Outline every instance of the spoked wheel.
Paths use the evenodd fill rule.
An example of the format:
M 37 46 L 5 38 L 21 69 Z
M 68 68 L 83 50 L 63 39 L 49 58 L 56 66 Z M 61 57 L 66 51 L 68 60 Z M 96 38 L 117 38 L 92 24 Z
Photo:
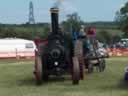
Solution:
M 92 73 L 93 71 L 93 64 L 89 63 L 88 66 L 88 73 Z
M 101 59 L 99 63 L 99 71 L 102 72 L 105 70 L 106 66 L 106 64 L 105 59 Z
M 80 79 L 83 80 L 84 80 L 85 74 L 85 67 L 84 58 L 82 56 L 81 59 L 79 58 L 80 70 Z
M 47 63 L 45 61 L 46 59 L 43 55 L 42 58 L 42 64 L 43 62 L 42 67 L 43 70 L 41 71 L 43 71 L 42 76 L 43 81 L 48 81 L 48 77 L 49 78 L 46 68 L 47 70 L 46 65 Z
M 85 73 L 84 75 L 85 68 L 85 65 L 83 51 L 83 44 L 81 40 L 76 40 L 74 46 L 74 56 L 78 58 L 79 65 L 80 71 L 80 80 L 81 78 L 83 81 L 84 78 Z
M 91 59 L 89 59 L 88 60 L 88 68 L 87 66 L 88 70 L 88 73 L 93 73 L 94 69 L 94 65 L 96 61 Z M 95 53 L 92 51 L 90 51 L 90 54 L 89 52 L 88 56 L 90 58 L 95 56 Z
M 76 84 L 74 85 L 79 84 L 80 76 L 80 71 L 79 62 L 77 57 L 73 57 L 73 84 Z
M 36 78 L 36 82 L 37 84 L 41 84 L 42 82 L 42 65 L 41 56 L 37 55 L 36 58 L 35 63 L 36 63 L 35 67 L 36 66 L 35 74 Z

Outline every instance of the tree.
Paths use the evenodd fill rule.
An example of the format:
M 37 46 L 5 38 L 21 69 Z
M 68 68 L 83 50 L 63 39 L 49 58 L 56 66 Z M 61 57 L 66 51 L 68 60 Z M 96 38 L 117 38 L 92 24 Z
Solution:
M 67 20 L 62 22 L 61 26 L 62 25 L 64 29 L 64 31 L 69 32 L 76 32 L 80 30 L 80 26 L 82 22 L 80 19 L 80 18 L 77 13 L 75 13 L 67 15 Z
M 119 24 L 120 26 L 120 30 L 121 28 L 123 32 L 124 30 L 124 37 L 128 37 L 128 1 L 116 14 L 116 20 Z
M 14 28 L 8 27 L 9 28 L 4 28 L 0 27 L 0 38 L 5 38 L 9 37 L 13 38 L 11 37 L 16 37 L 16 33 L 17 34 Z
M 102 31 L 97 32 L 97 39 L 101 42 L 103 42 L 109 44 L 112 40 L 111 41 L 112 36 L 109 32 L 105 30 L 100 30 Z
M 120 41 L 121 37 L 119 34 L 115 34 L 110 32 L 112 31 L 102 30 L 98 32 L 97 33 L 97 39 L 101 42 L 108 44 L 115 43 L 119 41 Z

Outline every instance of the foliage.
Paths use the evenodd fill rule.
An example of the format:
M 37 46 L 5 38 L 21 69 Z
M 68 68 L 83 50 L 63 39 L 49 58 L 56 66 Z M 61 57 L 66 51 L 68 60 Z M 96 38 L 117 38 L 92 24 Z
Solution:
M 124 37 L 128 37 L 128 2 L 126 2 L 126 3 L 116 14 L 116 21 L 120 24 L 120 28 L 124 31 Z
M 31 40 L 35 38 L 37 36 L 43 37 L 47 37 L 49 31 L 49 27 L 48 26 L 42 27 L 44 26 L 40 27 L 42 26 L 37 27 L 39 26 L 35 27 L 37 26 L 24 26 L 20 25 L 22 26 L 14 26 L 16 27 L 12 26 L 7 26 L 5 27 L 1 26 L 0 29 L 0 38 L 16 38 L 14 37 L 19 38 L 30 39 Z
M 64 29 L 64 31 L 69 32 L 78 32 L 80 30 L 80 26 L 82 22 L 80 19 L 80 18 L 77 13 L 72 13 L 74 14 L 70 14 L 67 16 L 67 20 L 62 22 L 62 24 L 61 24 Z
M 109 21 L 100 21 L 102 22 L 98 21 L 100 22 L 91 22 L 83 23 L 87 26 L 89 26 L 100 29 L 118 29 L 118 27 L 119 27 L 117 22 Z
M 112 31 L 103 30 L 99 30 L 101 31 L 97 32 L 97 39 L 101 42 L 107 43 L 108 44 L 117 42 L 121 39 L 121 35 L 115 33 L 113 32 L 112 34 Z
M 97 33 L 97 39 L 101 42 L 107 43 L 108 44 L 110 42 L 111 38 L 111 34 L 108 34 L 110 33 L 104 30 L 101 30 L 101 31 Z

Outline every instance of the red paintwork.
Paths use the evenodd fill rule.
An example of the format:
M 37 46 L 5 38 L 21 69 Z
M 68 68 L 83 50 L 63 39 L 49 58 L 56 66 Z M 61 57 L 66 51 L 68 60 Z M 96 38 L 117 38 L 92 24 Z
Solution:
M 34 41 L 37 47 L 39 44 L 46 44 L 48 42 L 47 39 L 35 39 Z
M 117 57 L 120 56 L 118 57 L 123 56 L 128 56 L 128 48 L 107 48 L 107 52 L 109 56 L 113 56 Z

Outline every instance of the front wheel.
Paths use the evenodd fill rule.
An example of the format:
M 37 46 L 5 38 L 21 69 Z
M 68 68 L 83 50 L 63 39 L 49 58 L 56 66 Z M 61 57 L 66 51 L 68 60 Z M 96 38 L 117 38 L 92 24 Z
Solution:
M 102 72 L 105 70 L 106 66 L 106 64 L 105 59 L 101 59 L 101 61 L 99 63 L 99 71 Z
M 94 64 L 90 63 L 88 65 L 88 73 L 92 73 L 94 69 L 93 70 L 93 65 Z
M 80 72 L 79 61 L 77 57 L 73 57 L 73 84 L 76 84 L 74 85 L 79 84 L 80 76 Z

